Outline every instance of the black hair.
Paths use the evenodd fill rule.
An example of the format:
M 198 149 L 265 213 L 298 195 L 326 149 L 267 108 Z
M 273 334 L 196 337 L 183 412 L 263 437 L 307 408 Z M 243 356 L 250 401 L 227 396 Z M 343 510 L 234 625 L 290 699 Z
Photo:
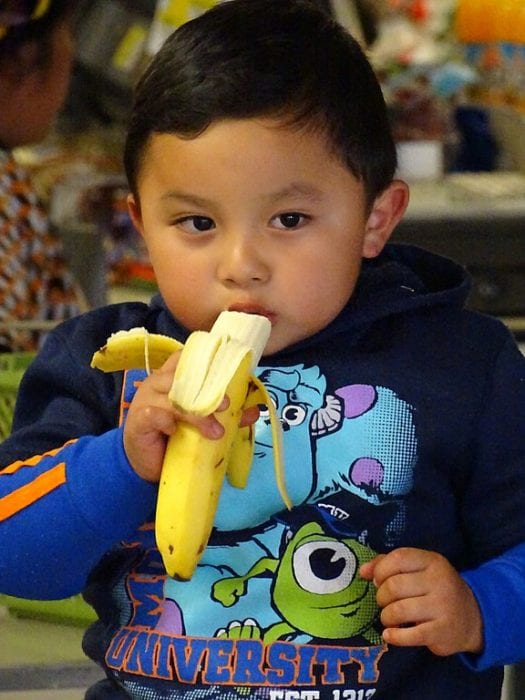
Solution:
M 18 65 L 17 57 L 26 45 L 35 43 L 38 47 L 34 63 L 28 69 L 35 70 L 41 67 L 45 68 L 51 56 L 51 37 L 56 26 L 65 19 L 73 17 L 77 4 L 77 0 L 50 0 L 49 6 L 42 16 L 10 27 L 0 39 L 0 71 L 6 65 L 12 67 Z M 24 62 L 24 69 L 29 67 Z
M 310 0 L 227 0 L 178 28 L 167 40 L 155 56 L 137 84 L 124 152 L 124 165 L 131 190 L 137 197 L 137 181 L 148 140 L 153 133 L 173 133 L 180 137 L 195 138 L 216 120 L 260 117 L 276 117 L 285 125 L 316 130 L 324 134 L 335 155 L 363 182 L 369 204 L 386 188 L 393 178 L 396 166 L 396 153 L 381 88 L 370 64 L 357 41 L 331 17 Z

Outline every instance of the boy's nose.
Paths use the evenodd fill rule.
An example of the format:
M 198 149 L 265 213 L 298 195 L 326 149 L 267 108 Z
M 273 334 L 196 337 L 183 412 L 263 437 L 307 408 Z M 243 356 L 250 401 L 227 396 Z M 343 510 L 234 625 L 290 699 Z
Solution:
M 218 275 L 223 283 L 241 286 L 267 282 L 270 272 L 260 241 L 252 240 L 246 235 L 233 238 L 228 238 L 224 242 L 218 267 Z

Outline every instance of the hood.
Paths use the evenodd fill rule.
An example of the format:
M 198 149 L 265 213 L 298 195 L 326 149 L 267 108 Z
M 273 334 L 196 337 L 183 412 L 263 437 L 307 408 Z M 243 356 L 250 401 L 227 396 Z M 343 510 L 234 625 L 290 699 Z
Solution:
M 294 345 L 294 350 L 338 333 L 352 331 L 357 338 L 377 320 L 411 310 L 441 306 L 455 307 L 459 310 L 463 307 L 470 290 L 470 280 L 464 268 L 456 262 L 412 245 L 396 243 L 387 244 L 381 255 L 371 260 L 364 260 L 359 280 L 353 295 L 338 317 L 317 334 Z M 170 314 L 160 296 L 156 296 L 152 301 L 151 310 L 157 317 L 156 325 L 159 332 L 185 339 L 189 333 Z
M 355 341 L 377 321 L 413 310 L 443 306 L 454 307 L 459 310 L 464 307 L 470 288 L 470 279 L 465 269 L 457 263 L 449 259 L 412 245 L 395 243 L 387 245 L 381 255 L 376 258 L 364 261 L 359 279 L 351 299 L 336 319 L 316 335 L 316 340 L 342 332 L 351 333 Z
M 387 245 L 381 255 L 374 259 L 364 261 L 357 287 L 349 303 L 352 313 L 360 316 L 364 313 L 367 318 L 387 315 L 414 308 L 442 305 L 464 307 L 470 288 L 470 279 L 464 267 L 452 260 L 415 246 L 397 243 Z

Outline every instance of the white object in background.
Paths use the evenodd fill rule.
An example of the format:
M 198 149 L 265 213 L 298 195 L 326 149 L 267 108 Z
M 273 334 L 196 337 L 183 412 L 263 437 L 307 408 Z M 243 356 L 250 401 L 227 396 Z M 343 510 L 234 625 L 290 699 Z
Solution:
M 430 179 L 436 180 L 442 177 L 444 168 L 443 157 L 443 145 L 441 141 L 437 140 L 416 140 L 412 141 L 405 141 L 398 143 L 397 147 L 398 161 L 398 168 L 396 176 L 407 181 Z

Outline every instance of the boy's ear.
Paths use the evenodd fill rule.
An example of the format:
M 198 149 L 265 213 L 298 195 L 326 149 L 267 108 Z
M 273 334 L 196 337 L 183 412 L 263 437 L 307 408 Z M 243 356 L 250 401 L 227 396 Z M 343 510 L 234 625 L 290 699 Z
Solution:
M 127 199 L 127 205 L 129 214 L 133 224 L 135 228 L 142 237 L 143 235 L 143 229 L 142 218 L 139 204 L 135 198 L 133 194 L 128 194 Z
M 389 239 L 392 232 L 402 217 L 407 207 L 409 198 L 409 192 L 407 184 L 400 180 L 394 180 L 374 201 L 366 222 L 363 246 L 363 258 L 373 258 L 380 254 Z

